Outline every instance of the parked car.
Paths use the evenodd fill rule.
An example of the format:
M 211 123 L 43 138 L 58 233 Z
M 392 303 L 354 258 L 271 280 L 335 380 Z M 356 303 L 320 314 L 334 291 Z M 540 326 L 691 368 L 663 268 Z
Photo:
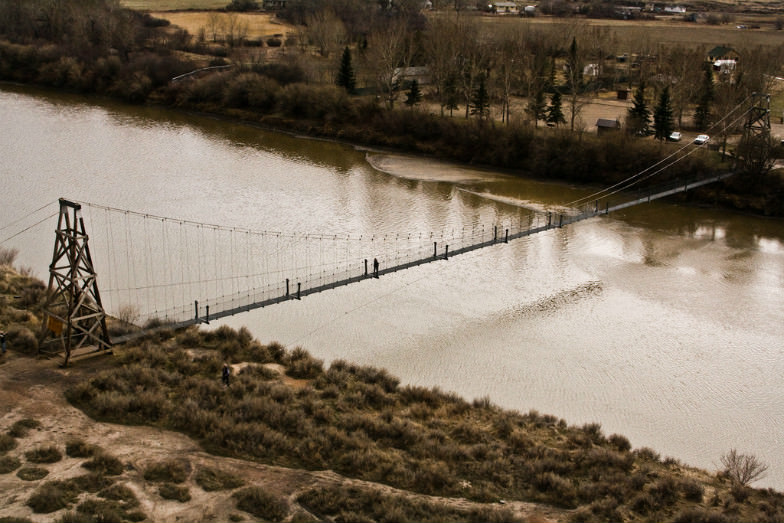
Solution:
M 676 131 L 674 131 L 669 135 L 668 140 L 668 141 L 672 141 L 676 142 L 681 140 L 682 136 L 680 132 Z
M 702 145 L 706 143 L 710 140 L 710 136 L 703 134 L 699 134 L 695 139 L 693 144 Z

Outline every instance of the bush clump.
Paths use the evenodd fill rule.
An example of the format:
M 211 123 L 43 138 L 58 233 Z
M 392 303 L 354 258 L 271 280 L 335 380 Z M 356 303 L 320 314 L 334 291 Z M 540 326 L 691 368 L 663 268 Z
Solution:
M 181 502 L 187 502 L 192 498 L 188 487 L 176 485 L 171 483 L 164 483 L 159 486 L 158 492 L 160 496 L 165 499 L 174 500 Z
M 0 434 L 0 453 L 4 453 L 9 451 L 13 449 L 18 445 L 14 437 L 6 433 L 2 433 L 4 434 Z
M 73 458 L 80 458 L 91 457 L 98 450 L 96 446 L 87 443 L 81 439 L 75 438 L 76 439 L 71 439 L 66 442 L 66 455 Z
M 259 487 L 248 487 L 233 494 L 238 508 L 255 516 L 262 519 L 274 521 L 281 521 L 287 516 L 289 511 L 288 504 L 284 501 L 268 493 Z
M 202 467 L 196 473 L 194 480 L 202 489 L 209 492 L 213 491 L 233 489 L 244 485 L 244 481 L 238 477 L 222 470 L 210 467 Z
M 62 454 L 59 449 L 53 446 L 46 446 L 33 449 L 24 453 L 27 460 L 33 463 L 54 463 L 60 461 L 62 458 Z
M 24 467 L 17 472 L 17 476 L 21 479 L 25 481 L 36 481 L 41 479 L 45 477 L 49 474 L 48 470 L 42 467 Z
M 37 420 L 29 418 L 24 418 L 26 419 L 19 420 L 14 423 L 8 433 L 11 437 L 20 438 L 27 436 L 30 429 L 40 428 L 40 422 Z
M 50 513 L 67 507 L 76 500 L 77 492 L 65 482 L 59 481 L 50 481 L 42 485 L 31 495 L 26 504 L 32 509 L 34 513 Z
M 122 474 L 123 470 L 123 464 L 118 458 L 102 451 L 97 451 L 94 455 L 92 459 L 82 464 L 83 467 L 94 472 L 94 473 L 112 476 Z
M 11 456 L 2 456 L 0 459 L 0 474 L 7 474 L 12 472 L 17 469 L 21 466 L 21 462 L 18 458 Z
M 149 465 L 145 468 L 144 477 L 147 481 L 156 482 L 182 483 L 188 478 L 188 471 L 185 464 L 179 461 L 173 460 L 168 460 Z

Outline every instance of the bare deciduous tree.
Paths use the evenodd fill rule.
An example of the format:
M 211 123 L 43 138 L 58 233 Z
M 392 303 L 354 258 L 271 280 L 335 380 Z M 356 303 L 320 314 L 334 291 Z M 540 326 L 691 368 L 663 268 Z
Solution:
M 744 486 L 763 477 L 768 469 L 768 465 L 759 460 L 754 454 L 743 454 L 739 453 L 733 448 L 728 453 L 721 456 L 721 460 L 722 464 L 725 468 L 725 473 L 735 482 Z

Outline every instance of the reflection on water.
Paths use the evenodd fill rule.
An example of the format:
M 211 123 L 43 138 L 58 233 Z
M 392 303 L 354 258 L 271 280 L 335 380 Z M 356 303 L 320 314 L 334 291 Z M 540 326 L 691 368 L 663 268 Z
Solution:
M 784 222 L 656 202 L 374 280 L 231 318 L 225 324 L 248 327 L 261 340 L 301 346 L 327 361 L 340 358 L 387 368 L 405 383 L 437 385 L 470 398 L 488 395 L 503 407 L 552 413 L 575 423 L 599 421 L 607 433 L 625 433 L 635 446 L 650 446 L 687 463 L 711 469 L 731 446 L 754 453 L 771 465 L 768 477 L 757 485 L 784 488 L 784 456 L 780 453 L 784 422 L 784 401 L 779 391 L 784 368 Z M 301 139 L 196 115 L 86 101 L 77 97 L 4 88 L 0 92 L 0 119 L 15 130 L 0 136 L 0 176 L 4 184 L 0 227 L 61 196 L 159 215 L 269 231 L 345 234 L 436 234 L 531 220 L 532 210 L 551 209 L 594 192 L 590 189 L 392 155 L 370 154 L 387 172 L 372 169 L 363 152 L 341 144 Z M 11 243 L 23 250 L 21 261 L 43 275 L 51 255 L 53 224 L 35 227 Z

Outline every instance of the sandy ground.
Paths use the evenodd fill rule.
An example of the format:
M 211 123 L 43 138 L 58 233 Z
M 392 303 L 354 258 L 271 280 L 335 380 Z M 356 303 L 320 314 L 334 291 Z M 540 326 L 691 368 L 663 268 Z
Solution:
M 231 496 L 233 491 L 204 492 L 192 479 L 193 471 L 204 465 L 220 469 L 244 478 L 247 484 L 260 486 L 270 493 L 288 499 L 294 512 L 305 511 L 294 502 L 296 496 L 308 488 L 348 482 L 421 498 L 425 496 L 398 491 L 388 486 L 347 479 L 330 471 L 309 471 L 270 466 L 243 460 L 213 456 L 203 451 L 197 443 L 182 434 L 150 427 L 139 427 L 96 422 L 67 403 L 63 392 L 69 385 L 85 379 L 110 363 L 110 355 L 77 362 L 69 369 L 59 369 L 55 361 L 24 358 L 9 354 L 0 359 L 0 432 L 6 432 L 14 422 L 24 418 L 34 418 L 42 424 L 39 428 L 31 430 L 27 436 L 17 439 L 18 445 L 6 454 L 20 459 L 25 466 L 24 451 L 44 445 L 56 445 L 64 456 L 59 462 L 42 466 L 49 470 L 48 476 L 38 481 L 24 481 L 16 476 L 16 471 L 0 475 L 0 516 L 26 517 L 40 523 L 57 520 L 67 509 L 49 514 L 35 514 L 24 504 L 38 486 L 47 481 L 78 476 L 87 472 L 81 465 L 87 459 L 65 457 L 65 443 L 71 438 L 77 437 L 114 455 L 125 464 L 125 471 L 115 478 L 117 483 L 126 485 L 134 491 L 150 521 L 161 522 L 213 522 L 228 521 L 230 516 L 243 521 L 256 521 L 254 517 L 237 509 Z M 187 464 L 192 476 L 183 485 L 189 488 L 193 500 L 185 503 L 163 499 L 158 493 L 157 486 L 144 480 L 142 473 L 148 464 L 172 458 Z M 506 505 L 530 522 L 550 522 L 565 518 L 565 513 L 560 510 L 529 503 L 510 502 Z M 474 503 L 460 498 L 431 498 L 459 507 L 470 507 Z M 95 495 L 82 493 L 78 502 Z M 291 386 L 302 385 L 292 381 Z

